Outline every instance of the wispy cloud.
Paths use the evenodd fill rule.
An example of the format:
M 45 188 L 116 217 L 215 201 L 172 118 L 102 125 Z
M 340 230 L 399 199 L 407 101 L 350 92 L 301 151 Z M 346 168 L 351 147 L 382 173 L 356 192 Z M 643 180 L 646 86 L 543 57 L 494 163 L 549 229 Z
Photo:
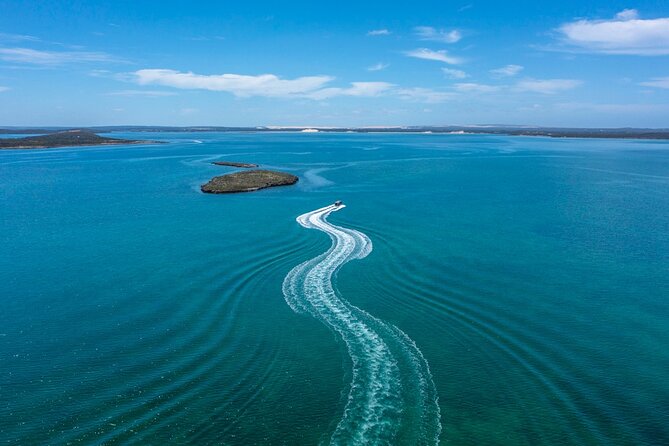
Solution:
M 445 76 L 451 79 L 464 79 L 470 76 L 465 72 L 461 70 L 448 68 L 442 68 L 442 72 L 443 72 Z
M 158 97 L 173 96 L 178 93 L 168 91 L 152 90 L 122 90 L 108 93 L 105 95 L 114 96 L 139 97 Z
M 318 100 L 327 99 L 338 96 L 369 97 L 373 97 L 378 96 L 390 90 L 395 85 L 385 82 L 352 82 L 350 87 L 346 88 L 333 87 L 321 89 L 307 94 L 307 97 Z
M 490 73 L 495 77 L 511 77 L 515 76 L 521 72 L 524 68 L 523 66 L 511 64 L 500 68 L 490 70 Z
M 441 42 L 444 43 L 455 43 L 462 39 L 462 35 L 461 32 L 455 29 L 449 31 L 441 29 L 438 30 L 433 27 L 427 26 L 419 26 L 414 28 L 414 32 L 420 40 Z
M 95 69 L 88 71 L 88 75 L 92 77 L 97 77 L 102 78 L 111 79 L 124 82 L 132 82 L 136 81 L 136 77 L 134 73 L 122 72 L 114 72 L 109 70 L 101 69 Z
M 186 40 L 193 41 L 219 41 L 226 40 L 224 36 L 192 36 L 190 37 L 183 38 Z
M 109 70 L 101 69 L 93 69 L 88 72 L 89 75 L 95 77 L 111 77 L 115 74 Z
M 458 96 L 456 93 L 439 91 L 427 88 L 415 87 L 417 88 L 405 88 L 396 90 L 396 94 L 402 99 L 415 102 L 434 103 L 439 103 L 448 101 L 453 99 Z
M 198 89 L 214 91 L 225 91 L 239 97 L 261 96 L 272 97 L 284 97 L 308 94 L 322 88 L 335 78 L 328 76 L 306 76 L 293 79 L 282 79 L 273 74 L 253 75 L 226 74 L 214 75 L 202 75 L 189 72 L 182 72 L 166 69 L 144 69 L 134 72 L 135 81 L 141 85 L 160 85 L 182 89 Z
M 91 62 L 123 62 L 122 60 L 106 53 L 98 52 L 76 51 L 46 51 L 27 48 L 16 47 L 14 48 L 0 48 L 0 60 L 15 63 L 45 66 L 55 66 L 74 63 Z
M 406 55 L 410 57 L 428 60 L 438 61 L 450 64 L 457 64 L 464 63 L 462 59 L 457 57 L 451 56 L 444 50 L 439 50 L 437 51 L 426 48 L 419 48 L 405 52 L 405 56 Z
M 381 36 L 390 35 L 391 33 L 392 32 L 387 29 L 374 29 L 376 30 L 371 30 L 367 32 L 367 35 L 370 36 Z
M 0 92 L 4 92 L 10 90 L 10 88 L 9 87 L 1 86 L 0 87 Z
M 564 44 L 569 45 L 564 49 L 575 49 L 583 51 L 608 54 L 653 56 L 654 55 L 669 55 L 669 17 L 652 19 L 640 19 L 637 9 L 626 9 L 617 14 L 613 19 L 605 20 L 591 20 L 583 19 L 563 24 L 557 30 L 560 34 Z
M 547 94 L 555 94 L 559 92 L 570 90 L 580 86 L 583 82 L 579 80 L 569 79 L 525 79 L 518 82 L 515 87 L 517 91 Z
M 0 33 L 0 41 L 25 42 L 37 42 L 41 40 L 37 37 L 29 35 L 16 34 L 4 33 Z
M 652 80 L 639 83 L 639 85 L 649 87 L 665 89 L 669 89 L 669 76 L 665 77 L 657 77 L 652 79 Z
M 389 64 L 383 63 L 377 63 L 367 68 L 367 71 L 380 71 L 384 70 L 389 67 Z
M 628 115 L 642 113 L 669 113 L 669 104 L 628 103 L 619 104 L 605 103 L 559 103 L 554 106 L 560 110 L 573 111 L 605 113 L 609 113 L 619 115 Z
M 463 92 L 476 93 L 486 93 L 498 91 L 501 88 L 497 86 L 475 83 L 458 83 L 454 86 L 457 91 Z

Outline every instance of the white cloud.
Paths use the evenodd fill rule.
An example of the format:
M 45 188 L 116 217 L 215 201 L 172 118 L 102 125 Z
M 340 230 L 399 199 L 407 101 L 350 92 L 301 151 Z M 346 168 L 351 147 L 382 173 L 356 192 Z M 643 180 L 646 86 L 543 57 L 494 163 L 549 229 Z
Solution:
M 639 18 L 638 10 L 634 9 L 626 9 L 616 14 L 615 18 L 621 20 L 634 20 Z
M 141 85 L 159 85 L 182 89 L 197 89 L 228 92 L 238 97 L 248 97 L 252 96 L 306 98 L 317 100 L 323 100 L 339 96 L 360 97 L 374 97 L 385 93 L 392 89 L 395 85 L 385 82 L 352 82 L 349 87 L 326 87 L 334 78 L 330 76 L 308 76 L 291 79 L 282 79 L 272 74 L 266 74 L 254 76 L 250 75 L 227 74 L 215 75 L 200 75 L 189 72 L 179 72 L 174 70 L 160 69 L 143 69 L 133 73 L 134 81 Z M 125 90 L 115 94 L 128 96 L 145 94 L 149 96 L 163 95 L 163 91 Z
M 493 76 L 498 77 L 512 77 L 516 75 L 522 71 L 525 67 L 518 65 L 511 64 L 503 67 L 491 70 L 490 72 Z
M 392 33 L 387 29 L 377 29 L 375 30 L 371 30 L 367 32 L 367 35 L 370 36 L 376 36 L 389 35 Z
M 660 88 L 665 89 L 669 89 L 669 76 L 665 77 L 656 77 L 649 81 L 639 83 L 639 85 L 649 87 Z
M 451 79 L 464 79 L 470 76 L 465 72 L 461 70 L 454 69 L 448 68 L 442 68 L 442 72 L 443 72 L 445 76 Z
M 460 92 L 483 93 L 487 93 L 497 91 L 499 90 L 499 87 L 497 86 L 488 85 L 475 83 L 455 83 L 455 89 Z
M 0 92 L 4 92 L 9 90 L 9 87 L 1 86 L 0 87 Z
M 437 51 L 425 48 L 420 48 L 405 52 L 407 56 L 421 59 L 438 61 L 450 64 L 459 64 L 464 61 L 460 58 L 448 55 L 448 54 L 445 50 L 441 50 Z
M 445 43 L 455 43 L 462 39 L 462 35 L 460 31 L 454 30 L 446 31 L 442 29 L 438 30 L 432 27 L 426 26 L 419 26 L 414 28 L 415 33 L 420 40 L 435 41 Z
M 573 89 L 581 85 L 583 81 L 570 79 L 525 79 L 520 81 L 516 84 L 516 88 L 518 91 L 531 92 L 546 94 L 554 94 L 559 92 Z
M 351 87 L 345 88 L 340 88 L 336 87 L 320 89 L 308 94 L 307 97 L 318 100 L 326 99 L 337 96 L 371 97 L 378 96 L 390 90 L 395 85 L 385 82 L 352 82 Z
M 384 70 L 389 67 L 389 64 L 383 63 L 377 63 L 367 68 L 368 71 L 380 71 Z
M 637 11 L 633 9 L 626 9 L 617 14 L 612 20 L 590 20 L 584 19 L 563 24 L 557 31 L 562 34 L 564 42 L 574 47 L 587 51 L 608 54 L 635 55 L 669 55 L 669 17 L 653 19 L 640 19 Z
M 429 103 L 435 103 L 446 102 L 458 96 L 455 93 L 438 91 L 426 88 L 405 88 L 396 90 L 397 95 L 402 99 L 411 101 Z
M 99 52 L 73 51 L 48 51 L 36 50 L 28 48 L 0 48 L 0 60 L 17 63 L 29 64 L 47 66 L 52 66 L 82 62 L 121 62 L 121 60 L 105 53 Z
M 167 91 L 153 90 L 123 90 L 107 93 L 107 95 L 114 96 L 140 97 L 158 97 L 173 96 L 177 93 Z
M 135 81 L 141 85 L 160 85 L 183 89 L 199 89 L 215 91 L 225 91 L 240 97 L 260 96 L 273 97 L 284 97 L 308 94 L 320 89 L 335 78 L 328 76 L 308 76 L 291 79 L 282 79 L 273 74 L 253 75 L 224 74 L 218 75 L 201 75 L 190 72 L 182 72 L 166 69 L 144 69 L 134 72 Z

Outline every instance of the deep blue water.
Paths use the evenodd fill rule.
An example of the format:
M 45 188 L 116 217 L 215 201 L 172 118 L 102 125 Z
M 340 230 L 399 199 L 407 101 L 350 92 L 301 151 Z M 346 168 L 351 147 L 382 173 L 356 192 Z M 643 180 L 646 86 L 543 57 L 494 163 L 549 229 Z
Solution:
M 374 247 L 367 257 L 343 265 L 332 278 L 338 295 L 373 318 L 368 321 L 384 341 L 390 336 L 383 327 L 395 326 L 410 338 L 429 366 L 438 402 L 441 443 L 460 445 L 660 445 L 669 443 L 669 145 L 658 141 L 560 139 L 469 135 L 236 133 L 115 134 L 114 136 L 166 140 L 168 145 L 0 151 L 0 444 L 314 444 L 346 439 L 348 430 L 337 430 L 347 404 L 356 357 L 336 329 L 307 314 L 296 314 L 283 297 L 282 281 L 294 267 L 327 251 L 332 242 L 327 234 L 300 226 L 295 217 L 341 199 L 347 206 L 327 217 L 330 223 L 367 235 Z M 232 169 L 209 164 L 214 160 L 254 162 L 301 176 L 298 185 L 245 194 L 209 195 L 199 193 L 199 185 Z M 393 444 L 411 444 L 418 438 L 412 418 L 420 408 L 409 398 L 395 401 Z M 400 363 L 396 375 L 409 395 L 407 369 Z

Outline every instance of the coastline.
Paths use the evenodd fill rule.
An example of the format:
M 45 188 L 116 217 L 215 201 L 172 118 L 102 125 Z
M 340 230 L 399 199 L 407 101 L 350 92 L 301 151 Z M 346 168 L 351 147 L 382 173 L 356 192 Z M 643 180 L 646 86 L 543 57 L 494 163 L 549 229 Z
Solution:
M 169 132 L 180 133 L 238 133 L 245 134 L 268 133 L 298 133 L 306 136 L 333 133 L 346 133 L 359 134 L 363 133 L 384 134 L 420 134 L 465 135 L 531 136 L 557 138 L 616 139 L 647 140 L 669 140 L 669 129 L 663 128 L 654 129 L 648 128 L 571 128 L 528 126 L 511 126 L 497 125 L 465 126 L 447 125 L 441 126 L 334 127 L 292 126 L 252 127 L 227 127 L 223 126 L 199 127 L 123 126 L 93 127 L 74 129 L 51 129 L 44 136 L 75 132 L 94 134 L 100 133 L 111 134 L 116 132 L 151 133 L 165 133 Z M 29 133 L 36 133 L 39 129 L 21 128 L 0 128 L 0 133 L 12 133 L 16 134 Z M 56 147 L 50 145 L 41 148 Z M 38 147 L 31 145 L 27 148 Z M 152 143 L 148 141 L 142 143 Z
M 97 146 L 112 145 L 139 144 L 157 144 L 161 142 L 155 141 L 114 138 L 100 136 L 96 133 L 89 130 L 81 129 L 75 129 L 25 137 L 13 138 L 0 138 L 0 149 L 42 149 L 64 147 Z
M 29 146 L 27 145 L 8 147 L 0 147 L 0 150 L 28 150 L 39 149 L 66 148 L 79 148 L 92 147 L 107 146 L 130 145 L 143 145 L 164 144 L 167 142 L 159 141 L 154 141 L 149 140 L 145 141 L 129 141 L 113 142 L 109 142 L 94 144 L 89 144 L 73 145 L 71 144 L 55 145 Z

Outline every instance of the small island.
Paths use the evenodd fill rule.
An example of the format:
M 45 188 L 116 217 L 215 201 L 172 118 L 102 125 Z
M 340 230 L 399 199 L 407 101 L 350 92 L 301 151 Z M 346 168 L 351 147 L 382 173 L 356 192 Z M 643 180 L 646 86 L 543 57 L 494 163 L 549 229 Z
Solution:
M 18 138 L 0 138 L 0 149 L 34 149 L 64 147 L 89 146 L 112 145 L 141 144 L 148 144 L 159 143 L 155 141 L 130 140 L 100 136 L 93 132 L 85 130 L 68 130 L 41 135 Z
M 299 178 L 294 175 L 282 172 L 263 170 L 251 170 L 249 171 L 243 171 L 215 177 L 205 184 L 201 186 L 201 191 L 205 193 L 211 193 L 215 194 L 245 192 L 255 191 L 266 188 L 296 184 Z
M 258 164 L 248 163 L 235 162 L 223 161 L 215 161 L 211 163 L 215 165 L 242 168 L 254 168 L 259 167 Z

